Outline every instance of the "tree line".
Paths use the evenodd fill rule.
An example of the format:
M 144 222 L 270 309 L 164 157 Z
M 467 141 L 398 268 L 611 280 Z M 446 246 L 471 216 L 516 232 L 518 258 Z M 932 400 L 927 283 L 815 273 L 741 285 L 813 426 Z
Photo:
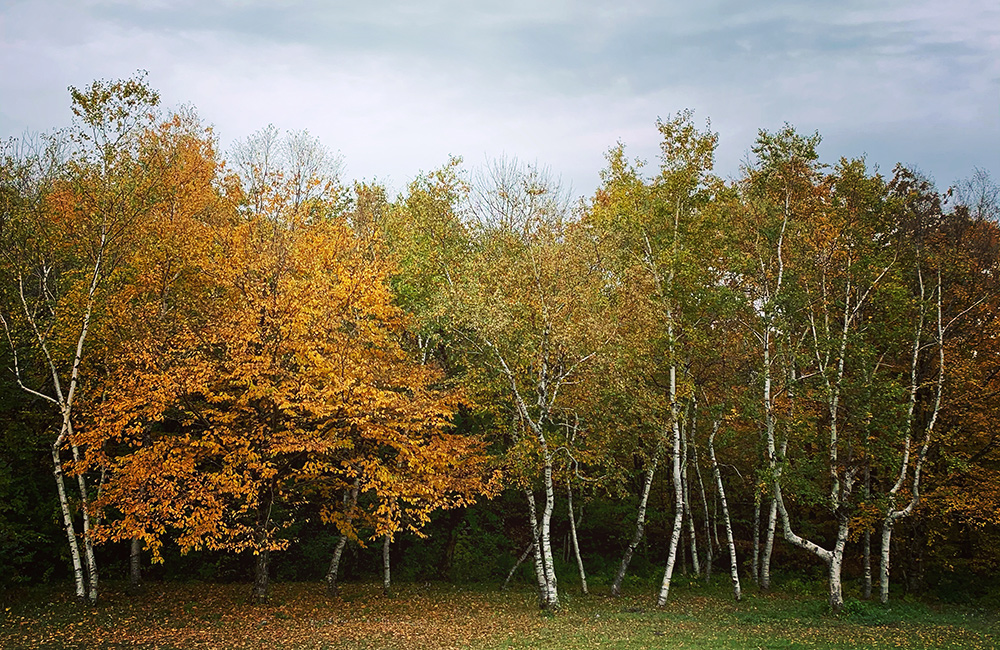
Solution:
M 617 596 L 645 537 L 652 497 L 663 508 L 658 604 L 664 605 L 676 570 L 711 576 L 715 562 L 724 565 L 738 601 L 746 578 L 769 590 L 775 549 L 781 542 L 824 567 L 831 609 L 843 607 L 844 566 L 858 566 L 864 596 L 888 600 L 894 553 L 943 558 L 959 547 L 970 571 L 988 571 L 1000 564 L 1000 454 L 996 426 L 1000 394 L 999 188 L 983 170 L 943 194 L 918 172 L 899 165 L 887 179 L 859 158 L 821 163 L 818 134 L 761 130 L 738 179 L 725 181 L 713 171 L 718 136 L 686 110 L 658 122 L 662 154 L 655 170 L 614 145 L 594 196 L 574 201 L 546 169 L 505 157 L 468 172 L 458 157 L 417 177 L 395 198 L 377 183 L 343 181 L 338 158 L 308 133 L 262 129 L 220 156 L 215 135 L 190 108 L 166 113 L 142 75 L 71 90 L 74 124 L 67 131 L 6 142 L 0 172 L 0 317 L 5 337 L 5 446 L 0 487 L 7 495 L 3 554 L 14 568 L 34 535 L 31 520 L 48 517 L 60 522 L 63 550 L 79 599 L 98 600 L 100 546 L 128 545 L 134 585 L 141 579 L 142 560 L 162 561 L 166 544 L 188 552 L 223 551 L 253 556 L 254 600 L 267 599 L 272 554 L 301 542 L 292 531 L 304 521 L 325 529 L 333 542 L 318 574 L 335 593 L 347 545 L 380 544 L 385 588 L 389 588 L 391 545 L 441 519 L 455 514 L 517 497 L 523 509 L 507 580 L 529 559 L 541 608 L 559 608 L 561 561 L 552 541 L 557 520 L 583 592 L 588 591 L 581 505 L 628 504 L 629 515 L 588 533 Z M 56 487 L 48 512 L 19 480 L 18 463 L 44 453 Z M 904 545 L 892 534 L 913 520 Z

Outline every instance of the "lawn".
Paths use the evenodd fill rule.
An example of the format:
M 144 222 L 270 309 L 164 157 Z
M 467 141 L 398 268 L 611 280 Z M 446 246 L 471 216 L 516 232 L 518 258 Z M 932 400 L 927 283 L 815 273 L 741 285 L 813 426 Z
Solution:
M 662 609 L 655 608 L 652 588 L 634 589 L 618 599 L 563 590 L 564 606 L 556 616 L 540 613 L 527 586 L 503 593 L 493 588 L 460 587 L 447 584 L 400 584 L 391 596 L 383 596 L 379 585 L 346 583 L 339 598 L 327 598 L 318 583 L 275 584 L 271 603 L 262 607 L 247 604 L 247 585 L 152 583 L 138 596 L 127 595 L 121 585 L 107 584 L 101 603 L 95 608 L 74 603 L 68 588 L 35 589 L 6 594 L 0 630 L 0 647 L 11 650 L 23 648 L 179 649 L 194 648 L 328 649 L 513 648 L 693 648 L 697 649 L 796 648 L 1000 648 L 1000 618 L 987 606 L 960 606 L 913 602 L 892 603 L 889 607 L 849 600 L 841 616 L 830 615 L 820 593 L 749 594 L 738 604 L 728 599 L 722 580 L 718 585 L 678 584 L 671 592 L 671 602 Z

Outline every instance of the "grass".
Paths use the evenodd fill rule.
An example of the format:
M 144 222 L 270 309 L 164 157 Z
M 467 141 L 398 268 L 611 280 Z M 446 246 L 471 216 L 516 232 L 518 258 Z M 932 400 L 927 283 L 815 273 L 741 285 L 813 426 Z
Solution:
M 740 604 L 731 601 L 721 580 L 717 585 L 679 584 L 671 590 L 671 601 L 663 608 L 656 608 L 651 587 L 632 591 L 618 599 L 563 590 L 563 606 L 556 616 L 541 614 L 528 587 L 500 594 L 495 588 L 463 587 L 445 584 L 396 586 L 392 597 L 384 597 L 378 584 L 345 584 L 340 598 L 327 598 L 318 583 L 275 584 L 271 602 L 261 607 L 247 604 L 248 586 L 187 583 L 150 584 L 140 596 L 128 596 L 119 584 L 107 586 L 101 603 L 94 607 L 75 604 L 68 589 L 34 589 L 6 595 L 0 627 L 0 648 L 54 648 L 125 649 L 247 648 L 332 650 L 450 648 L 564 649 L 606 647 L 627 650 L 650 648 L 735 649 L 756 648 L 995 648 L 1000 646 L 1000 622 L 995 611 L 917 602 L 897 602 L 887 606 L 851 600 L 839 616 L 831 615 L 819 596 L 787 593 L 748 594 Z

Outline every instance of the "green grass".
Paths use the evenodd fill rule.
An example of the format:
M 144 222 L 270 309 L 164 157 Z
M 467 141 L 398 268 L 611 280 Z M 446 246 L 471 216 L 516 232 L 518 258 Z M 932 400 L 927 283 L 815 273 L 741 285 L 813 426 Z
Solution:
M 995 648 L 1000 646 L 997 612 L 973 607 L 907 601 L 881 605 L 849 599 L 841 615 L 831 615 L 821 597 L 796 591 L 746 595 L 742 603 L 732 602 L 722 581 L 713 586 L 682 582 L 671 589 L 671 601 L 663 608 L 655 607 L 653 588 L 634 588 L 617 600 L 602 594 L 585 596 L 564 587 L 562 609 L 554 616 L 538 612 L 534 595 L 526 586 L 501 594 L 496 588 L 405 584 L 396 586 L 391 597 L 382 596 L 378 584 L 346 584 L 340 598 L 327 599 L 320 584 L 276 584 L 269 605 L 250 606 L 246 585 L 184 584 L 150 584 L 140 596 L 128 596 L 118 584 L 106 587 L 102 602 L 94 608 L 74 603 L 68 589 L 36 589 L 7 594 L 0 626 L 0 648 L 156 648 L 163 650 L 188 648 L 371 649 L 465 648 L 558 649 L 606 647 L 627 650 L 650 648 L 736 649 L 757 648 L 936 648 Z

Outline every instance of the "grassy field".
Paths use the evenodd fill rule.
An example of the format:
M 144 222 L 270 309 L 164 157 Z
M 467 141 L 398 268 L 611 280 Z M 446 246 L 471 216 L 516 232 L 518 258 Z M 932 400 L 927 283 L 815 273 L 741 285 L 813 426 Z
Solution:
M 751 648 L 1000 648 L 1000 617 L 990 606 L 945 606 L 916 602 L 896 602 L 887 607 L 850 600 L 840 616 L 829 615 L 821 593 L 748 594 L 740 604 L 730 601 L 721 579 L 718 585 L 680 584 L 671 589 L 671 602 L 662 609 L 655 608 L 652 588 L 636 589 L 619 599 L 568 591 L 561 611 L 555 616 L 538 612 L 533 593 L 525 587 L 504 593 L 488 588 L 470 588 L 442 584 L 398 586 L 392 596 L 382 596 L 380 587 L 369 584 L 345 584 L 340 598 L 327 598 L 318 584 L 275 584 L 270 605 L 249 606 L 247 585 L 185 584 L 149 584 L 140 596 L 128 596 L 120 585 L 107 584 L 102 602 L 96 608 L 74 604 L 68 589 L 39 589 L 5 594 L 0 630 L 0 647 L 10 650 L 25 648 L 179 649 L 196 648 L 327 649 L 512 648 L 611 648 L 633 650 L 644 648 L 746 649 Z

